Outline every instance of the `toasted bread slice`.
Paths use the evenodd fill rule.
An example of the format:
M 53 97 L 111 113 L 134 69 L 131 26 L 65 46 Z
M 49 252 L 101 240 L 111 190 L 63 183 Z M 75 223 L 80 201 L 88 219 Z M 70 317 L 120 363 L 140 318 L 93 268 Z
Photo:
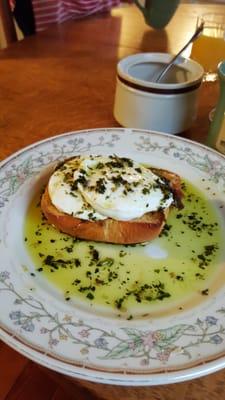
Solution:
M 150 241 L 157 237 L 162 230 L 169 212 L 170 207 L 163 210 L 153 212 L 149 212 L 145 214 L 140 218 L 127 221 L 120 221 L 109 218 L 99 221 L 89 221 L 80 219 L 64 213 L 58 210 L 52 203 L 48 192 L 48 188 L 47 186 L 41 200 L 41 209 L 49 224 L 51 224 L 60 231 L 77 238 L 96 241 L 120 244 L 132 244 Z M 176 174 L 162 169 L 150 168 L 154 173 L 168 181 L 172 191 L 174 194 L 174 205 L 180 209 L 182 206 L 182 193 L 180 177 Z

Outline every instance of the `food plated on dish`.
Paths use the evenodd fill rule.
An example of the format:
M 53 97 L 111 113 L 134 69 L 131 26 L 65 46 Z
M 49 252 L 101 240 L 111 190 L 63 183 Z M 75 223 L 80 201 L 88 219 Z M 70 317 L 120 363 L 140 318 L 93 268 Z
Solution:
M 113 243 L 126 244 L 140 243 L 144 241 L 152 240 L 160 234 L 169 212 L 170 206 L 182 207 L 181 199 L 182 195 L 180 179 L 178 175 L 164 170 L 148 168 L 128 158 L 122 158 L 115 155 L 107 156 L 90 156 L 75 157 L 60 164 L 50 178 L 41 202 L 41 208 L 47 220 L 60 230 L 77 238 Z
M 94 381 L 130 385 L 150 385 L 176 382 L 202 375 L 225 366 L 224 330 L 225 256 L 223 241 L 225 230 L 224 196 L 225 184 L 225 162 L 223 156 L 205 147 L 178 137 L 151 132 L 113 128 L 64 134 L 36 143 L 5 160 L 0 167 L 0 248 L 2 261 L 0 267 L 0 338 L 28 357 L 61 373 Z M 183 208 L 169 206 L 169 213 L 160 232 L 153 239 L 138 243 L 114 243 L 77 238 L 61 231 L 45 218 L 41 208 L 41 199 L 50 179 L 57 170 L 57 166 L 71 158 L 91 155 L 105 157 L 116 155 L 120 158 L 130 159 L 147 169 L 169 171 L 180 179 Z

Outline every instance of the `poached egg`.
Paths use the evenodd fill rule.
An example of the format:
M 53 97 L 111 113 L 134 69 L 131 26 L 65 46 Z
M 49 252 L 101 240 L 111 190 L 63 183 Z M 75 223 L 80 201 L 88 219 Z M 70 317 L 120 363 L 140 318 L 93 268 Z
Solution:
M 49 196 L 53 205 L 59 210 L 65 213 L 84 220 L 103 220 L 107 218 L 124 221 L 130 220 L 142 217 L 146 213 L 164 209 L 170 206 L 174 200 L 173 193 L 169 187 L 168 182 L 155 174 L 148 168 L 128 158 L 113 156 L 94 156 L 88 155 L 84 156 L 75 157 L 67 161 L 57 168 L 50 178 L 48 185 Z

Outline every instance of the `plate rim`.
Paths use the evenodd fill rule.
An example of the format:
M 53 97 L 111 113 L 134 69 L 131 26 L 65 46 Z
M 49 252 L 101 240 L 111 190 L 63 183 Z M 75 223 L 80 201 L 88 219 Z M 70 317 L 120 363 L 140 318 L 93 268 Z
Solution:
M 225 155 L 224 155 L 215 149 L 207 146 L 206 144 L 187 138 L 181 136 L 163 132 L 151 130 L 143 129 L 132 128 L 108 127 L 100 127 L 102 128 L 85 129 L 70 131 L 65 132 L 56 134 L 52 136 L 36 141 L 14 152 L 5 158 L 0 161 L 0 168 L 8 162 L 29 150 L 47 142 L 49 142 L 58 138 L 65 137 L 74 134 L 93 133 L 101 131 L 105 132 L 106 131 L 115 131 L 127 133 L 129 131 L 142 133 L 152 134 L 177 140 L 182 142 L 186 142 L 190 144 L 201 148 L 205 150 L 210 153 L 214 154 L 220 157 L 225 160 Z

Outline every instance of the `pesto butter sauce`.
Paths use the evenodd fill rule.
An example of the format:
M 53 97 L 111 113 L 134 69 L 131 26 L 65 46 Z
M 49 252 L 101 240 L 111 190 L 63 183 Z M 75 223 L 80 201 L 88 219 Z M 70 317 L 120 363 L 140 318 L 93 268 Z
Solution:
M 156 313 L 161 314 L 184 309 L 195 295 L 198 302 L 211 293 L 212 283 L 218 273 L 221 258 L 222 238 L 222 227 L 220 226 L 218 213 L 201 192 L 187 181 L 184 182 L 184 208 L 180 211 L 176 209 L 172 210 L 162 233 L 159 238 L 150 243 L 139 245 L 114 245 L 76 240 L 48 225 L 42 215 L 40 207 L 40 193 L 35 197 L 29 207 L 24 229 L 24 239 L 27 250 L 35 266 L 35 271 L 31 272 L 34 279 L 40 275 L 58 290 L 67 302 L 72 304 L 77 299 L 87 305 L 104 307 L 110 313 L 130 319 Z

